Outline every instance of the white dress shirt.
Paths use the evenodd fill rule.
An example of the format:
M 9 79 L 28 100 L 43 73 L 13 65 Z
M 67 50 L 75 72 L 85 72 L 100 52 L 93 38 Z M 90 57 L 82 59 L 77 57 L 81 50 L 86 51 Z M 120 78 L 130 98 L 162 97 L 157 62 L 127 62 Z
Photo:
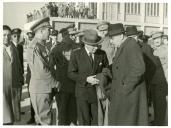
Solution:
M 90 56 L 90 52 L 85 46 L 86 53 L 87 51 L 88 56 Z M 93 59 L 94 61 L 94 53 L 91 53 Z

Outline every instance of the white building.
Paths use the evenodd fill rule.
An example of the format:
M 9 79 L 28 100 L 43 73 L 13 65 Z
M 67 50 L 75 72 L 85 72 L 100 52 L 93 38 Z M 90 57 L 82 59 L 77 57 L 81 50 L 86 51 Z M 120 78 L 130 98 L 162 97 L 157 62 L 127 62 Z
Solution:
M 71 23 L 75 23 L 76 27 L 79 29 L 92 28 L 96 28 L 96 23 L 100 21 L 101 20 L 106 20 L 110 22 L 111 23 L 122 23 L 126 26 L 132 25 L 136 25 L 139 30 L 142 30 L 148 35 L 153 31 L 161 30 L 162 32 L 163 30 L 166 35 L 168 32 L 168 4 L 166 3 L 124 3 L 108 2 L 105 2 L 101 3 L 85 3 L 86 6 L 88 6 L 93 9 L 95 14 L 97 18 L 95 19 L 77 19 L 69 18 L 51 17 L 51 22 L 53 27 L 58 30 L 65 27 Z

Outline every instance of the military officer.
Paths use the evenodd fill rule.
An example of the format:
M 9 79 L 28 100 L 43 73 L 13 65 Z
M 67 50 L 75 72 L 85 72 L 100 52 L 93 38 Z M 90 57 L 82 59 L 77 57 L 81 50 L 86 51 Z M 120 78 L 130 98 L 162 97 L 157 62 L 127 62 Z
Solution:
M 49 17 L 48 17 L 36 21 L 31 27 L 31 29 L 35 34 L 35 36 L 32 42 L 29 46 L 27 52 L 27 58 L 31 72 L 31 77 L 29 89 L 31 101 L 35 112 L 35 119 L 37 124 L 40 125 L 48 125 L 52 124 L 52 103 L 51 92 L 53 87 L 56 86 L 58 87 L 58 83 L 55 81 L 53 75 L 52 77 L 52 72 L 53 72 L 49 66 L 49 57 L 48 53 L 49 53 L 48 49 L 46 45 L 46 41 L 49 37 L 51 27 L 49 21 Z
M 135 39 L 128 37 L 128 39 L 125 35 L 125 31 L 123 25 L 124 24 L 118 23 L 110 26 L 109 32 L 109 36 L 111 37 L 113 43 L 118 46 L 118 49 L 112 63 L 112 78 L 111 91 L 110 95 L 111 99 L 109 111 L 109 125 L 124 125 L 128 126 L 133 125 L 148 125 L 148 109 L 147 105 L 146 86 L 144 78 L 145 66 L 143 58 L 143 55 L 140 48 Z

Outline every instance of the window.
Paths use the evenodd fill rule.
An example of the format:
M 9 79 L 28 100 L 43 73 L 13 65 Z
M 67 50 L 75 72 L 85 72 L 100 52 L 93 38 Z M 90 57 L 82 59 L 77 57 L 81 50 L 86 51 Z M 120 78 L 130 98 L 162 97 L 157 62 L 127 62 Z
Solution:
M 159 16 L 159 3 L 147 3 L 146 6 L 146 15 L 149 16 Z
M 168 12 L 168 4 L 166 3 L 164 3 L 164 17 L 167 18 Z
M 125 6 L 125 10 L 126 14 L 139 15 L 140 15 L 140 3 L 126 3 Z
M 117 8 L 119 15 L 121 13 L 120 10 L 120 3 L 117 4 Z

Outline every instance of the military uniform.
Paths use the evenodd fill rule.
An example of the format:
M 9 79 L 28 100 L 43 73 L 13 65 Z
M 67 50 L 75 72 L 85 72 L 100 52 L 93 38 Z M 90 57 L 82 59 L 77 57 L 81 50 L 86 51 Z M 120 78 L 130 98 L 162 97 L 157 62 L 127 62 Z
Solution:
M 32 42 L 28 47 L 27 52 L 27 58 L 28 62 L 31 72 L 31 77 L 29 89 L 31 101 L 35 112 L 35 119 L 37 124 L 44 125 L 48 125 L 52 124 L 52 100 L 51 93 L 52 89 L 57 83 L 54 79 L 52 75 L 52 71 L 50 67 L 49 66 L 49 52 L 47 47 L 45 43 L 45 39 L 38 39 L 36 34 L 35 32 L 35 36 Z M 49 20 L 49 18 L 45 18 L 37 21 L 31 28 L 31 30 L 35 31 L 42 27 L 50 27 Z
M 35 117 L 37 123 L 44 124 L 51 124 L 51 101 L 51 91 L 53 86 L 57 84 L 56 83 L 53 78 L 51 74 L 50 69 L 48 63 L 48 57 L 47 48 L 44 46 L 40 44 L 40 40 L 35 38 L 34 40 L 33 38 L 33 43 L 35 43 L 35 46 L 31 47 L 30 45 L 28 48 L 27 53 L 27 57 L 29 65 L 31 72 L 31 77 L 32 75 L 30 82 L 29 89 L 31 100 L 35 113 L 36 119 Z M 44 117 L 48 116 L 47 117 L 47 118 Z

